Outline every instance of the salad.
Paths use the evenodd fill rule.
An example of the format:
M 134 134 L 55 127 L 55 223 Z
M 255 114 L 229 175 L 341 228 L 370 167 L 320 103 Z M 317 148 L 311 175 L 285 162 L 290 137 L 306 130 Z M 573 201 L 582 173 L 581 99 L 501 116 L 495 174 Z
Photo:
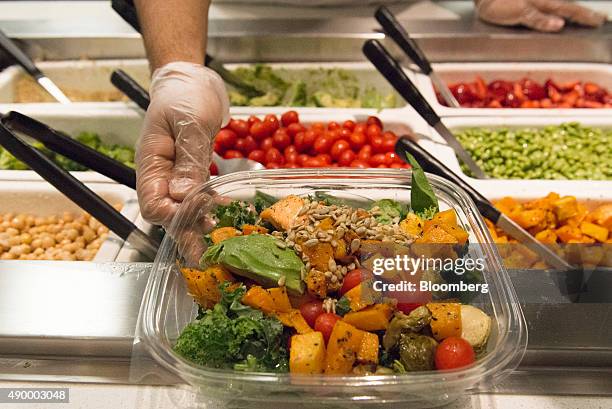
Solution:
M 485 352 L 493 321 L 484 311 L 468 303 L 470 298 L 463 293 L 442 291 L 417 291 L 407 300 L 397 292 L 380 292 L 375 287 L 397 282 L 398 275 L 375 273 L 378 259 L 411 253 L 437 258 L 447 257 L 458 259 L 465 257 L 469 234 L 459 225 L 454 209 L 440 211 L 437 199 L 423 171 L 413 157 L 409 157 L 413 170 L 410 206 L 390 199 L 367 202 L 338 198 L 319 191 L 307 197 L 289 195 L 279 200 L 259 191 L 252 202 L 236 201 L 217 207 L 214 212 L 215 228 L 203 238 L 209 245 L 201 256 L 199 268 L 180 268 L 188 290 L 198 305 L 198 316 L 182 330 L 174 346 L 174 351 L 187 360 L 206 367 L 261 372 L 289 372 L 293 374 L 356 375 L 393 374 L 458 368 L 470 365 Z M 450 271 L 420 269 L 412 279 L 449 284 L 460 277 Z M 462 280 L 481 284 L 483 276 L 474 271 L 462 275 Z

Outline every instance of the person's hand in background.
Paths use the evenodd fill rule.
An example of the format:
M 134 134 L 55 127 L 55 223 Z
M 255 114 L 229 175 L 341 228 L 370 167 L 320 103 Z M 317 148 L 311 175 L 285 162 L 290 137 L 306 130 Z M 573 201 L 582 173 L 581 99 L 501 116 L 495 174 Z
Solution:
M 156 70 L 153 75 L 150 90 L 151 103 L 147 111 L 136 153 L 137 191 L 143 217 L 153 223 L 168 226 L 180 203 L 190 190 L 208 179 L 211 160 L 213 139 L 222 125 L 227 122 L 229 114 L 229 102 L 223 81 L 216 73 L 200 64 L 184 62 L 171 62 Z
M 476 12 L 482 20 L 499 25 L 523 25 L 532 29 L 545 32 L 557 32 L 563 28 L 566 20 L 585 26 L 594 27 L 601 26 L 606 20 L 606 15 L 582 6 L 570 1 L 560 0 L 475 0 Z

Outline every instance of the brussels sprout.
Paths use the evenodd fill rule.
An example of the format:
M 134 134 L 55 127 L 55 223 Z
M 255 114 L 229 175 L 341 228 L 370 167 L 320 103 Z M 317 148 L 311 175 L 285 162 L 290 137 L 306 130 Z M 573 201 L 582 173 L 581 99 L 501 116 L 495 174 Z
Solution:
M 430 323 L 431 319 L 431 312 L 424 306 L 420 306 L 412 311 L 407 315 L 401 312 L 396 312 L 385 333 L 383 339 L 383 347 L 388 351 L 394 348 L 400 339 L 400 337 L 403 333 L 418 332 Z
M 399 343 L 399 349 L 400 361 L 407 372 L 416 371 L 432 370 L 435 368 L 434 363 L 435 352 L 438 344 L 433 338 L 427 336 L 414 333 L 405 333 L 407 334 L 402 334 Z

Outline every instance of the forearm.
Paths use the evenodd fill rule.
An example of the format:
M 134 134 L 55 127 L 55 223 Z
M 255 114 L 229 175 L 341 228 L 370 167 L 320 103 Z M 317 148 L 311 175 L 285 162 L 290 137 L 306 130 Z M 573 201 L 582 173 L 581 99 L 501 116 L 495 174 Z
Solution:
M 177 61 L 183 61 L 203 64 L 205 55 L 207 35 L 209 0 L 135 0 L 135 4 L 138 11 L 139 21 L 152 71 L 170 62 Z

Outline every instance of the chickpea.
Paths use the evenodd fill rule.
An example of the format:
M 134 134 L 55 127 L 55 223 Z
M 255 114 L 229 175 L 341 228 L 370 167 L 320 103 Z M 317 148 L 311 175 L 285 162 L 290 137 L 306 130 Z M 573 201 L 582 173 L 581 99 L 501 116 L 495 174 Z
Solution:
M 25 218 L 25 223 L 27 227 L 33 226 L 35 223 L 35 217 L 31 215 L 27 215 Z
M 89 227 L 93 229 L 94 231 L 98 229 L 101 225 L 102 226 L 100 222 L 93 218 L 91 218 L 88 223 Z
M 51 248 L 56 245 L 56 242 L 54 238 L 48 235 L 42 237 L 42 246 L 44 249 L 48 249 Z
M 3 224 L 0 224 L 0 233 L 5 232 L 7 227 L 3 226 Z
M 88 226 L 84 226 L 82 236 L 87 243 L 91 242 L 92 241 L 96 238 L 96 234 L 93 229 L 92 229 Z
M 11 222 L 12 227 L 13 227 L 20 230 L 24 228 L 25 226 L 24 218 L 22 218 L 18 216 L 18 217 L 13 218 Z
M 62 229 L 62 227 L 56 224 L 50 226 L 49 225 L 48 232 L 52 234 L 56 234 L 60 232 Z
M 30 244 L 34 249 L 37 249 L 42 247 L 42 240 L 39 238 L 34 238 Z
M 31 234 L 27 233 L 24 233 L 19 236 L 23 244 L 31 244 L 33 240 Z
M 35 248 L 32 254 L 37 255 L 35 256 L 40 256 L 40 255 L 44 254 L 44 250 L 42 248 L 38 247 L 39 248 Z
M 65 244 L 62 246 L 63 250 L 67 251 L 71 253 L 75 253 L 79 248 L 78 244 L 73 242 L 74 243 Z
M 15 256 L 19 256 L 24 254 L 28 254 L 31 252 L 31 248 L 29 245 L 25 244 L 20 244 L 22 245 L 13 246 L 9 251 L 9 253 L 11 253 L 15 255 Z
M 37 226 L 42 226 L 47 224 L 46 219 L 42 217 L 36 217 L 34 221 L 34 225 Z
M 14 260 L 16 258 L 15 255 L 9 252 L 6 252 L 1 255 L 0 254 L 0 259 L 5 260 Z
M 69 240 L 74 241 L 79 237 L 79 233 L 78 230 L 71 228 L 72 229 L 68 229 L 65 233 L 66 236 Z
M 19 234 L 19 230 L 13 227 L 9 227 L 6 231 L 6 233 L 10 236 L 17 236 Z
M 74 216 L 69 212 L 64 212 L 62 216 L 63 221 L 67 223 L 71 222 L 74 220 Z
M 9 246 L 14 247 L 12 246 L 16 246 L 22 243 L 19 237 L 17 236 L 13 236 L 9 238 L 8 242 Z

